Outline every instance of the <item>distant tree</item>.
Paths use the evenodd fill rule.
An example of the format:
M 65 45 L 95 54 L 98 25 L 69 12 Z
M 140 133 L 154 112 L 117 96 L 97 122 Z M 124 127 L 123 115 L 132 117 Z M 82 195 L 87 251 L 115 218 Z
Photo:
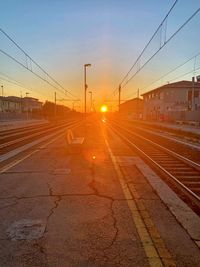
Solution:
M 55 117 L 55 103 L 49 102 L 51 101 L 46 101 L 43 105 L 42 109 L 42 113 L 46 118 L 50 118 L 51 119 Z M 70 114 L 71 114 L 72 111 L 67 106 L 61 105 L 56 105 L 56 117 L 59 118 L 64 118 Z

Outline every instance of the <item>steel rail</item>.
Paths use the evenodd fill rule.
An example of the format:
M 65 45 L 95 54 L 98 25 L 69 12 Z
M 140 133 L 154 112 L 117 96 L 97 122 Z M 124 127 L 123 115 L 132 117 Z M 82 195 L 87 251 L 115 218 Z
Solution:
M 200 145 L 196 145 L 191 143 L 189 143 L 185 141 L 178 139 L 180 137 L 178 136 L 179 137 L 175 136 L 177 137 L 168 136 L 164 134 L 163 135 L 163 130 L 159 133 L 154 131 L 154 130 L 151 129 L 153 128 L 148 129 L 144 128 L 141 126 L 136 126 L 132 124 L 130 124 L 131 122 L 132 121 L 124 121 L 124 122 L 129 124 L 131 125 L 128 125 L 128 127 L 129 127 L 140 130 L 141 131 L 152 134 L 153 135 L 158 136 L 164 139 L 178 143 L 181 143 L 179 144 L 183 145 L 196 149 L 196 150 L 200 150 Z M 124 125 L 125 127 L 125 124 Z
M 10 130 L 6 130 L 4 134 L 3 131 L 0 135 L 0 140 L 2 140 L 18 136 L 18 135 L 27 134 L 27 133 L 37 131 L 39 129 L 52 127 L 54 125 L 49 123 L 45 123 L 43 124 L 35 125 L 19 128 L 14 129 Z M 71 120 L 69 121 L 67 122 L 72 122 L 75 120 Z M 66 121 L 64 122 L 62 123 L 64 124 L 66 123 Z M 8 135 L 8 133 L 10 133 L 11 131 L 11 134 Z
M 15 130 L 15 128 L 11 130 L 6 130 L 5 132 L 1 132 L 0 135 L 0 140 L 3 140 L 9 138 L 14 137 L 21 134 L 26 133 L 31 131 L 36 130 L 36 128 L 48 127 L 51 124 L 45 124 L 43 125 L 37 125 L 24 127 L 20 129 L 18 127 L 18 129 L 16 128 Z
M 148 139 L 132 131 L 131 131 L 124 127 L 117 125 L 117 127 L 119 127 L 131 134 L 132 134 L 150 143 L 155 146 L 156 146 L 160 149 L 161 149 L 169 154 L 171 154 L 171 155 L 180 159 L 183 161 L 185 161 L 185 163 L 189 164 L 193 167 L 198 169 L 199 172 L 200 170 L 200 164 L 197 163 L 177 153 L 171 150 L 156 143 L 151 140 Z
M 185 185 L 172 174 L 162 166 L 146 153 L 134 143 L 130 140 L 130 137 L 128 138 L 123 134 L 120 131 L 124 130 L 129 134 L 133 135 L 149 143 L 153 146 L 165 152 L 166 152 L 167 155 L 171 155 L 175 158 L 177 158 L 181 161 L 193 168 L 195 168 L 199 173 L 199 169 L 200 165 L 186 158 L 157 144 L 146 138 L 142 137 L 127 129 L 118 125 L 113 126 L 113 124 L 109 123 L 107 124 L 111 130 L 112 130 L 132 147 L 133 147 L 145 158 L 154 165 L 171 180 L 168 181 L 173 181 L 173 182 L 177 187 L 179 190 L 184 191 L 187 196 L 200 208 L 200 196 L 199 196 L 189 188 Z M 116 128 L 117 126 L 118 130 Z
M 62 124 L 54 127 L 49 127 L 48 129 L 40 131 L 36 133 L 28 135 L 29 136 L 19 138 L 2 144 L 0 145 L 0 149 L 2 149 L 10 146 L 24 141 L 38 136 L 45 133 L 52 132 L 50 131 L 55 130 L 64 126 L 65 125 L 67 126 L 76 124 L 79 121 L 76 121 L 72 122 L 67 122 L 66 124 Z

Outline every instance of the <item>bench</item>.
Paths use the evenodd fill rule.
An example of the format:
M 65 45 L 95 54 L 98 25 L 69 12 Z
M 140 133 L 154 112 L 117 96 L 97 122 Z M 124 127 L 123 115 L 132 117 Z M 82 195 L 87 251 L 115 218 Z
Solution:
M 82 145 L 84 141 L 84 137 L 74 137 L 74 135 L 71 129 L 68 129 L 67 132 L 67 141 L 69 149 L 70 152 L 73 153 L 80 153 L 81 151 Z

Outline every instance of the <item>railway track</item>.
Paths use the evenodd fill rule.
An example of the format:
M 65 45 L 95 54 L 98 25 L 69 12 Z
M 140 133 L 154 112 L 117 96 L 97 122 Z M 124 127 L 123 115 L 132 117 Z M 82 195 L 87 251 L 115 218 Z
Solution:
M 122 120 L 121 122 L 120 120 L 120 125 L 133 131 L 144 137 L 161 145 L 162 146 L 169 148 L 175 152 L 179 150 L 179 154 L 199 164 L 200 164 L 200 144 L 197 142 L 192 142 L 176 136 L 171 135 L 168 133 L 163 133 L 163 131 L 159 131 L 158 129 L 149 129 L 145 127 L 139 126 L 133 122 Z
M 197 207 L 199 213 L 200 205 L 200 164 L 197 163 L 163 146 L 154 142 L 146 137 L 140 135 L 134 131 L 127 128 L 128 127 L 120 126 L 116 122 L 108 122 L 108 127 L 112 130 L 128 144 L 130 148 L 131 148 L 138 152 L 141 157 L 146 161 L 163 176 L 164 176 L 171 185 L 175 185 L 181 195 L 182 198 L 186 198 L 192 204 L 192 208 Z
M 9 131 L 1 132 L 0 142 L 1 140 L 0 149 L 0 155 L 1 155 L 13 149 L 30 141 L 31 140 L 36 139 L 44 135 L 46 135 L 54 131 L 56 131 L 64 127 L 69 125 L 73 125 L 76 121 L 72 121 L 66 122 L 67 121 L 56 124 L 55 123 L 51 123 L 47 125 L 43 125 L 31 127 L 31 129 L 22 128 L 21 130 L 17 129 L 15 133 L 15 130 L 12 132 Z
M 20 129 L 16 129 L 3 131 L 1 132 L 0 141 L 1 141 L 0 146 L 0 163 L 2 163 L 7 160 L 11 158 L 37 144 L 55 136 L 58 134 L 64 133 L 68 127 L 73 127 L 77 126 L 82 122 L 79 120 L 73 120 L 69 121 L 63 121 L 59 123 L 51 123 L 47 125 L 39 125 L 27 127 L 24 127 Z

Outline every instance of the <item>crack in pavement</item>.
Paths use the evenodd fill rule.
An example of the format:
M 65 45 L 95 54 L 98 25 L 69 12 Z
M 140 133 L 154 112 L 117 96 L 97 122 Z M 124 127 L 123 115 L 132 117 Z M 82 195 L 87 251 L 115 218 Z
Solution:
M 47 265 L 48 261 L 47 255 L 45 251 L 45 248 L 41 245 L 43 244 L 39 244 L 38 242 L 34 244 L 33 243 L 33 247 L 35 247 L 43 256 L 44 254 L 45 262 Z
M 113 222 L 113 227 L 115 232 L 111 240 L 110 244 L 103 248 L 103 254 L 106 260 L 105 262 L 106 264 L 109 260 L 109 259 L 106 252 L 108 250 L 113 246 L 117 239 L 117 237 L 119 232 L 119 228 L 117 226 L 117 220 L 115 216 L 113 207 L 114 203 L 114 201 L 111 201 L 110 207 L 111 215 Z
M 88 186 L 93 190 L 94 194 L 95 195 L 99 197 L 103 197 L 109 199 L 110 201 L 110 205 L 109 209 L 110 211 L 111 217 L 113 221 L 114 234 L 111 240 L 109 245 L 108 245 L 102 249 L 103 253 L 104 256 L 106 260 L 105 263 L 109 261 L 109 259 L 107 255 L 106 254 L 106 250 L 110 249 L 114 244 L 117 238 L 119 232 L 119 228 L 117 226 L 117 220 L 115 216 L 113 207 L 115 199 L 112 197 L 107 196 L 100 194 L 100 193 L 96 187 L 95 184 L 95 167 L 94 162 L 91 167 L 91 173 L 92 179 Z M 127 199 L 123 199 L 126 200 L 127 202 Z
M 26 199 L 43 198 L 60 197 L 80 197 L 95 196 L 100 198 L 104 198 L 112 201 L 123 201 L 132 200 L 132 198 L 128 199 L 124 198 L 115 198 L 104 195 L 99 195 L 92 193 L 77 193 L 67 194 L 69 193 L 63 194 L 55 194 L 55 193 L 51 195 L 42 195 L 24 196 L 20 197 L 16 196 L 0 198 L 0 200 L 5 200 L 14 199 L 21 200 Z
M 97 188 L 97 185 L 95 179 L 95 175 L 94 164 L 91 169 L 92 179 L 88 186 L 92 189 L 93 193 L 89 193 L 61 194 L 56 194 L 50 184 L 51 182 L 52 181 L 47 182 L 48 192 L 48 194 L 35 195 L 31 196 L 17 196 L 2 198 L 0 198 L 0 200 L 7 199 L 12 199 L 16 200 L 16 204 L 18 204 L 18 201 L 26 199 L 43 198 L 54 198 L 53 201 L 53 206 L 50 210 L 46 218 L 46 223 L 43 237 L 41 237 L 41 239 L 45 237 L 44 236 L 47 232 L 48 224 L 51 217 L 55 212 L 59 205 L 60 201 L 62 201 L 64 197 L 88 197 L 90 196 L 97 197 L 108 200 L 110 202 L 109 207 L 109 211 L 108 213 L 112 220 L 113 234 L 114 235 L 109 238 L 109 240 L 101 250 L 103 254 L 105 263 L 109 261 L 109 259 L 107 251 L 108 250 L 113 246 L 116 241 L 117 237 L 118 237 L 119 229 L 117 226 L 117 218 L 115 217 L 114 208 L 114 202 L 117 201 L 127 201 L 127 199 L 125 198 L 115 198 L 107 195 L 101 194 Z M 42 245 L 38 244 L 38 248 L 40 252 L 44 254 L 46 259 L 45 249 Z
M 48 215 L 46 219 L 46 223 L 44 233 L 44 235 L 47 231 L 47 226 L 50 218 L 54 213 L 55 211 L 58 207 L 59 203 L 62 199 L 61 195 L 60 197 L 59 195 L 54 201 L 54 206 L 50 209 L 50 213 Z
M 2 207 L 0 207 L 0 210 L 2 210 L 8 207 L 10 207 L 14 206 L 18 204 L 18 201 L 14 200 L 14 203 L 8 204 Z

